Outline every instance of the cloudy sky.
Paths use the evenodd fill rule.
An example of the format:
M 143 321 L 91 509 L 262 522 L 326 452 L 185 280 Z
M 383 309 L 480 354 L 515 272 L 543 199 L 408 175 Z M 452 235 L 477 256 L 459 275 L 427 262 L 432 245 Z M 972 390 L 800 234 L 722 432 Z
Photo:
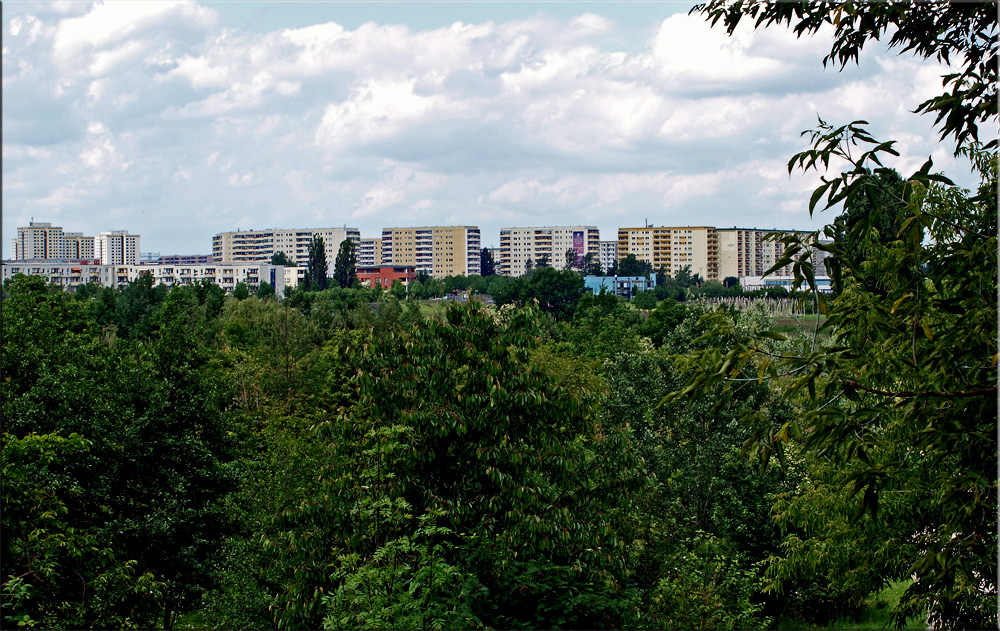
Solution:
M 114 228 L 140 234 L 143 252 L 210 253 L 212 235 L 225 230 L 274 228 L 356 226 L 365 237 L 379 236 L 383 227 L 463 224 L 480 225 L 484 245 L 497 245 L 502 226 L 597 225 L 603 239 L 615 238 L 618 226 L 701 225 L 804 229 L 818 227 L 828 214 L 811 221 L 805 207 L 816 176 L 787 175 L 787 159 L 806 145 L 799 132 L 814 126 L 818 116 L 837 124 L 865 118 L 876 138 L 898 140 L 900 172 L 916 169 L 928 156 L 957 182 L 972 182 L 932 129 L 932 118 L 909 113 L 940 88 L 941 66 L 874 46 L 864 50 L 860 66 L 822 68 L 829 36 L 797 40 L 789 29 L 742 30 L 732 37 L 687 13 L 693 2 L 308 2 L 4 2 L 2 12 L 3 244 L 32 218 L 91 235 Z

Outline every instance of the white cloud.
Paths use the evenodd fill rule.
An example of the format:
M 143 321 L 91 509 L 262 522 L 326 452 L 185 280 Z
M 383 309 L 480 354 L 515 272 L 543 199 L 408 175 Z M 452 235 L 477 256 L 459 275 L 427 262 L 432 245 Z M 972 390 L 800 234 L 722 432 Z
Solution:
M 367 81 L 355 91 L 346 102 L 336 105 L 332 104 L 327 106 L 320 124 L 315 132 L 315 140 L 318 145 L 336 150 L 353 145 L 363 145 L 375 140 L 384 139 L 414 124 L 438 107 L 448 107 L 443 99 L 437 96 L 426 97 L 414 93 L 415 80 L 391 83 Z
M 59 61 L 69 62 L 75 55 L 114 44 L 144 30 L 155 26 L 167 18 L 176 17 L 186 21 L 209 26 L 215 19 L 215 11 L 198 5 L 190 0 L 145 0 L 141 2 L 108 0 L 94 5 L 86 15 L 63 19 L 56 30 L 53 51 Z
M 351 216 L 355 218 L 364 217 L 402 203 L 408 196 L 415 193 L 419 194 L 440 187 L 445 181 L 445 177 L 433 173 L 416 171 L 410 168 L 389 163 L 384 168 L 392 168 L 391 173 L 380 182 L 364 193 L 361 203 Z M 423 199 L 420 204 L 429 201 Z M 421 209 L 429 207 L 425 204 Z M 417 209 L 415 204 L 411 209 Z

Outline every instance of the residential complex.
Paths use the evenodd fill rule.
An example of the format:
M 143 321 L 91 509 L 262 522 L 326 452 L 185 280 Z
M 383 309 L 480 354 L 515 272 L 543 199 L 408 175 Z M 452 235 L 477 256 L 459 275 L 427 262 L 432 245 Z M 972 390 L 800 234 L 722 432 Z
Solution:
M 363 239 L 355 228 L 289 229 L 226 232 L 213 236 L 213 255 L 167 255 L 140 252 L 140 237 L 125 230 L 111 230 L 92 237 L 33 220 L 11 240 L 13 260 L 3 262 L 3 279 L 18 273 L 38 274 L 68 288 L 90 281 L 113 287 L 132 281 L 147 270 L 158 283 L 183 285 L 203 278 L 230 290 L 242 281 L 254 290 L 264 279 L 277 289 L 294 288 L 304 279 L 308 264 L 308 245 L 316 235 L 324 238 L 328 264 L 331 274 L 341 242 L 347 238 L 356 242 L 358 278 L 363 282 L 389 285 L 397 278 L 408 284 L 419 271 L 437 277 L 480 274 L 481 238 L 478 226 L 404 227 L 383 229 L 381 237 Z M 672 276 L 685 267 L 705 280 L 722 280 L 730 276 L 756 285 L 768 285 L 791 275 L 791 265 L 785 266 L 766 279 L 759 278 L 783 255 L 784 244 L 765 238 L 773 231 L 755 228 L 719 228 L 704 226 L 651 226 L 618 229 L 617 241 L 600 241 L 598 228 L 592 226 L 502 227 L 499 248 L 490 248 L 499 275 L 519 276 L 543 258 L 554 268 L 566 268 L 568 250 L 576 264 L 587 254 L 597 255 L 604 270 L 631 254 Z M 269 265 L 272 255 L 283 251 L 298 267 Z M 822 268 L 822 252 L 814 252 L 813 265 Z
M 104 232 L 95 237 L 84 236 L 82 232 L 64 232 L 62 227 L 52 225 L 48 222 L 36 222 L 32 220 L 27 227 L 18 227 L 18 236 L 11 241 L 11 260 L 84 260 L 97 259 L 103 264 L 109 265 L 124 264 L 137 264 L 140 256 L 140 236 L 129 234 L 127 230 L 116 230 Z
M 416 272 L 424 272 L 438 278 L 449 276 L 480 274 L 481 241 L 479 228 L 474 226 L 447 226 L 443 227 L 425 227 L 385 228 L 382 232 L 382 265 L 413 266 Z
M 563 226 L 559 227 L 523 227 L 501 228 L 500 233 L 500 258 L 497 262 L 498 266 L 498 273 L 509 276 L 521 276 L 541 259 L 547 260 L 550 266 L 562 269 L 567 265 L 566 254 L 571 248 L 575 253 L 573 264 L 578 264 L 586 254 L 591 253 L 595 256 L 599 256 L 599 229 L 594 226 Z
M 280 296 L 286 284 L 285 279 L 289 270 L 293 271 L 297 268 L 271 265 L 267 263 L 253 263 L 166 265 L 104 264 L 96 260 L 86 261 L 55 260 L 27 260 L 5 261 L 0 264 L 3 282 L 17 274 L 38 275 L 53 283 L 69 289 L 92 282 L 112 288 L 135 281 L 143 273 L 151 274 L 154 284 L 177 285 L 188 285 L 200 280 L 215 283 L 230 293 L 240 281 L 245 283 L 250 291 L 255 291 L 263 280 L 268 282 Z
M 214 261 L 225 263 L 270 261 L 273 255 L 282 252 L 292 261 L 301 266 L 308 264 L 308 253 L 309 245 L 315 236 L 322 237 L 328 263 L 332 265 L 335 260 L 341 243 L 347 238 L 357 242 L 361 240 L 360 231 L 355 228 L 339 228 L 250 230 L 218 233 L 214 236 L 212 242 L 212 256 Z
M 27 227 L 18 227 L 17 237 L 11 240 L 11 255 L 13 260 L 34 259 L 52 259 L 65 257 L 65 236 L 62 227 L 56 227 L 47 222 L 36 222 L 32 220 Z
M 113 230 L 101 233 L 94 238 L 94 257 L 101 260 L 102 264 L 109 265 L 138 265 L 140 257 L 140 235 L 132 235 L 126 230 Z
M 698 274 L 703 280 L 720 280 L 718 270 L 718 245 L 716 228 L 704 226 L 696 227 L 656 227 L 649 226 L 640 228 L 618 228 L 618 255 L 619 261 L 629 255 L 634 255 L 638 260 L 650 263 L 655 271 L 664 268 L 671 277 L 684 267 L 690 267 L 692 274 Z

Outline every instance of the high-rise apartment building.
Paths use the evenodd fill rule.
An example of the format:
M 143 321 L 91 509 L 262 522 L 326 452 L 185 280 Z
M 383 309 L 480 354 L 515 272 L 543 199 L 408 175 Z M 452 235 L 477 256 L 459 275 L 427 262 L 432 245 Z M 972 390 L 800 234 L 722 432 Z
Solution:
M 734 277 L 739 278 L 763 276 L 777 261 L 785 251 L 785 245 L 779 241 L 765 239 L 768 234 L 773 233 L 806 235 L 808 232 L 790 230 L 768 230 L 753 228 L 734 228 L 717 229 L 719 246 L 719 278 Z M 818 250 L 813 252 L 812 261 L 818 275 L 826 275 L 826 270 L 822 262 L 826 257 L 827 253 Z M 793 267 L 790 263 L 774 271 L 772 276 L 792 276 Z
M 718 280 L 718 242 L 715 228 L 706 226 L 694 227 L 648 227 L 639 228 L 620 228 L 618 232 L 618 255 L 619 261 L 632 253 L 638 260 L 649 262 L 655 270 L 664 269 L 668 275 L 672 276 L 685 267 L 690 267 L 691 274 L 698 274 L 703 280 Z
M 498 262 L 498 273 L 510 276 L 521 276 L 541 259 L 547 259 L 550 266 L 562 269 L 566 267 L 568 250 L 576 252 L 573 264 L 577 264 L 588 252 L 599 257 L 599 229 L 594 226 L 555 226 L 553 227 L 520 227 L 502 228 L 500 232 L 500 258 Z
M 368 268 L 382 265 L 382 238 L 363 238 L 358 242 L 356 250 L 357 267 L 364 267 Z
M 12 240 L 12 248 L 11 255 L 14 260 L 39 259 L 60 259 L 65 258 L 65 236 L 62 227 L 53 226 L 48 222 L 40 222 L 30 221 L 28 227 L 18 227 L 17 232 L 17 237 Z
M 114 230 L 101 233 L 94 238 L 94 258 L 100 260 L 103 265 L 138 265 L 140 258 L 140 235 L 130 235 L 127 230 Z
M 251 262 L 270 261 L 273 255 L 282 252 L 292 261 L 301 266 L 308 264 L 308 249 L 310 243 L 316 235 L 323 239 L 328 264 L 332 270 L 340 244 L 347 238 L 357 243 L 361 238 L 358 228 L 339 228 L 295 229 L 277 229 L 238 231 L 220 233 L 215 235 L 212 242 L 212 257 L 214 262 Z
M 417 272 L 424 272 L 438 278 L 448 276 L 480 274 L 481 238 L 479 228 L 474 226 L 448 226 L 436 227 L 385 228 L 382 232 L 382 265 L 406 265 L 413 266 Z
M 599 241 L 599 259 L 602 269 L 605 273 L 614 266 L 618 259 L 617 253 L 618 241 Z
M 80 232 L 64 232 L 64 258 L 74 260 L 87 260 L 95 258 L 95 237 L 89 237 L 85 236 Z

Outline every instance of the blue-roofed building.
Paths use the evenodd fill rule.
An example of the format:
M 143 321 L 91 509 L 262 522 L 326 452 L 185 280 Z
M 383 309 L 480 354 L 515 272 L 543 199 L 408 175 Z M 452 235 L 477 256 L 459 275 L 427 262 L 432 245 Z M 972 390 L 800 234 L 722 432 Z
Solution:
M 656 285 L 655 275 L 651 275 L 648 279 L 641 276 L 585 276 L 584 281 L 584 289 L 597 294 L 601 293 L 602 289 L 607 293 L 611 293 L 628 298 L 640 292 L 654 289 Z

